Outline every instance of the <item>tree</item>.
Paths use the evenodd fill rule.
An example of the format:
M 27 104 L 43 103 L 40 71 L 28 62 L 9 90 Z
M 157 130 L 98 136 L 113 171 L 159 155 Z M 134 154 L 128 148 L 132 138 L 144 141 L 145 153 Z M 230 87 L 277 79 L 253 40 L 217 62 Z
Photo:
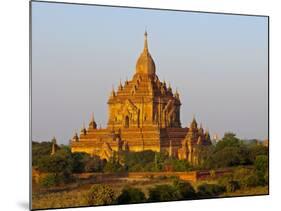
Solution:
M 162 201 L 177 200 L 181 199 L 181 195 L 178 189 L 171 185 L 156 185 L 156 186 L 150 189 L 149 190 L 149 201 Z
M 215 151 L 217 151 L 221 150 L 226 147 L 239 147 L 241 145 L 241 141 L 237 138 L 235 134 L 231 132 L 227 132 L 229 133 L 225 133 L 224 136 L 221 141 L 220 141 L 216 144 Z
M 42 157 L 50 155 L 52 147 L 52 143 L 50 142 L 44 142 L 38 143 L 40 142 L 34 142 L 33 140 L 32 145 L 32 164 L 33 166 L 37 166 L 38 164 L 38 162 Z
M 268 156 L 264 155 L 260 155 L 256 157 L 254 165 L 256 170 L 264 173 L 268 170 Z
M 144 194 L 140 189 L 136 188 L 131 188 L 127 187 L 129 188 L 124 188 L 121 193 L 117 199 L 118 204 L 124 204 L 135 203 L 144 202 L 146 199 Z
M 236 137 L 234 133 L 225 133 L 224 137 L 217 144 L 214 148 L 210 148 L 208 152 L 208 157 L 203 158 L 205 161 L 203 166 L 206 168 L 216 168 L 233 166 L 242 165 L 249 165 L 253 163 L 253 162 L 251 158 L 251 147 Z
M 38 162 L 38 170 L 42 171 L 43 172 L 53 173 L 72 172 L 72 162 L 73 162 L 72 158 L 71 153 L 68 149 L 64 148 L 63 148 L 59 150 L 52 156 L 48 155 L 42 157 Z
M 256 144 L 252 144 L 248 145 L 248 146 L 250 153 L 250 158 L 252 165 L 255 161 L 257 156 L 262 155 L 268 156 L 268 147 L 262 146 L 264 145 Z
M 234 171 L 234 180 L 238 181 L 241 188 L 245 188 L 258 186 L 259 184 L 259 179 L 257 174 L 255 170 L 254 169 L 246 168 L 239 168 Z
M 113 189 L 108 185 L 100 184 L 96 184 L 91 187 L 86 196 L 86 203 L 89 205 L 104 205 L 113 204 L 115 201 L 115 197 Z
M 227 175 L 225 175 L 219 178 L 218 182 L 221 186 L 225 187 L 226 191 L 229 192 L 233 192 L 239 189 L 240 187 L 239 181 L 233 179 L 233 175 L 231 174 Z
M 164 166 L 168 165 L 171 166 L 173 171 L 186 171 L 191 170 L 191 165 L 187 162 L 189 161 L 183 160 L 181 160 L 173 158 L 171 158 L 167 159 L 164 163 Z
M 215 152 L 211 157 L 212 158 L 208 161 L 211 162 L 210 167 L 216 168 L 223 167 L 239 165 L 241 157 L 239 148 L 227 146 L 220 150 Z
M 125 171 L 124 165 L 123 167 L 118 161 L 113 158 L 111 158 L 111 160 L 110 158 L 108 162 L 106 162 L 106 164 L 104 166 L 103 171 L 106 172 L 120 172 Z
M 73 162 L 70 150 L 67 148 L 62 147 L 61 149 L 57 151 L 54 155 L 46 155 L 39 159 L 38 162 L 37 167 L 39 171 L 47 173 L 52 173 L 55 175 L 57 183 L 66 183 L 72 180 L 72 168 Z
M 86 172 L 101 172 L 103 169 L 105 165 L 106 161 L 102 160 L 101 160 L 99 156 L 91 156 L 93 157 L 88 157 L 85 162 L 84 165 L 85 165 L 84 167 Z
M 85 164 L 88 159 L 89 159 L 89 155 L 85 153 L 79 152 L 75 152 L 73 153 L 72 154 L 72 161 L 73 159 L 72 165 L 72 169 L 74 173 L 81 173 L 85 171 Z
M 257 175 L 259 179 L 259 185 L 263 185 L 268 184 L 268 156 L 264 155 L 260 155 L 258 156 L 257 156 L 254 164 L 255 170 Z
M 150 164 L 149 167 L 145 167 L 149 164 L 153 163 L 155 158 L 155 152 L 154 152 L 150 150 L 144 150 L 146 151 L 136 152 L 127 152 L 123 155 L 124 157 L 124 163 L 128 170 L 131 171 L 143 171 L 148 168 L 152 166 Z
M 45 188 L 47 188 L 57 185 L 59 183 L 59 179 L 57 175 L 53 173 L 47 173 L 47 174 L 41 177 L 40 177 L 39 181 L 39 185 Z

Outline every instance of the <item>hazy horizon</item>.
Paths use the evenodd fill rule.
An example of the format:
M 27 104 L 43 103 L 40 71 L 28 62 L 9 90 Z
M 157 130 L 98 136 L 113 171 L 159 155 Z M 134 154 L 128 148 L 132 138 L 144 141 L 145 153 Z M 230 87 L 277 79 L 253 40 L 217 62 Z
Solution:
M 268 138 L 268 19 L 264 17 L 186 12 L 78 5 L 53 3 L 32 2 L 32 141 L 50 141 L 54 135 L 59 143 L 68 144 L 75 131 L 79 133 L 83 123 L 87 127 L 93 111 L 97 124 L 106 127 L 107 121 L 107 102 L 112 86 L 116 88 L 120 80 L 124 83 L 126 78 L 131 79 L 135 71 L 135 63 L 143 48 L 144 31 L 147 27 L 149 50 L 156 64 L 156 73 L 161 81 L 170 82 L 173 90 L 178 89 L 182 103 L 181 110 L 181 119 L 182 127 L 188 126 L 194 114 L 198 123 L 202 123 L 204 128 L 208 128 L 212 136 L 217 133 L 221 138 L 225 132 L 235 132 L 238 137 L 245 139 L 257 138 L 262 140 Z

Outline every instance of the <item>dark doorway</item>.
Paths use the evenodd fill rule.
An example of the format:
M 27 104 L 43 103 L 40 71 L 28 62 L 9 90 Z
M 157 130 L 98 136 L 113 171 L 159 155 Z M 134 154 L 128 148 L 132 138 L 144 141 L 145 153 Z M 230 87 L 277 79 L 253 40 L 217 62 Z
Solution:
M 125 118 L 125 128 L 128 128 L 129 126 L 129 117 L 127 115 Z

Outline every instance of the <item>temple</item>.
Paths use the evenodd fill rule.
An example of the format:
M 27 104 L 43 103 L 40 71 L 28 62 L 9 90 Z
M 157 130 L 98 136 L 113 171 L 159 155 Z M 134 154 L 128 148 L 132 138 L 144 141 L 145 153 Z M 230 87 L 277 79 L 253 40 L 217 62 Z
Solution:
M 79 135 L 76 132 L 71 141 L 71 152 L 85 152 L 108 160 L 115 152 L 126 151 L 139 151 L 150 150 L 158 152 L 167 152 L 171 156 L 187 160 L 193 164 L 198 164 L 200 159 L 198 151 L 198 146 L 203 146 L 211 144 L 209 132 L 204 132 L 202 127 L 198 128 L 195 117 L 189 127 L 182 127 L 180 119 L 180 111 L 181 103 L 178 91 L 173 92 L 171 86 L 167 85 L 165 81 L 161 82 L 156 74 L 156 67 L 148 48 L 147 34 L 145 31 L 144 48 L 137 61 L 135 72 L 131 80 L 126 80 L 124 84 L 120 83 L 117 90 L 112 90 L 108 100 L 108 122 L 106 128 L 98 128 L 93 115 L 88 127 L 83 127 Z

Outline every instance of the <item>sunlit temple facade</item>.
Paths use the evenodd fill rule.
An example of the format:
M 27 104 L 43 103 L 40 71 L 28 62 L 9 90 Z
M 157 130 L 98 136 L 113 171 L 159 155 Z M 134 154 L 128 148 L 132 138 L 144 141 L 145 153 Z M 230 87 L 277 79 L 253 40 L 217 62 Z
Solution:
M 109 159 L 115 152 L 126 151 L 139 151 L 150 150 L 158 152 L 167 152 L 171 156 L 181 159 L 185 159 L 194 164 L 198 164 L 200 157 L 198 153 L 197 146 L 211 145 L 210 136 L 202 127 L 198 128 L 196 120 L 193 119 L 190 127 L 182 127 L 180 119 L 180 111 L 181 103 L 178 91 L 173 92 L 171 86 L 167 85 L 165 81 L 161 82 L 156 74 L 156 67 L 148 48 L 147 33 L 145 32 L 144 48 L 137 61 L 135 72 L 131 80 L 126 80 L 124 84 L 120 83 L 118 89 L 111 92 L 108 101 L 108 122 L 106 128 L 98 128 L 93 116 L 90 122 L 88 128 L 84 127 L 79 134 L 75 134 L 71 141 L 71 148 L 72 152 L 85 152 L 93 155 L 97 155 L 104 159 Z

